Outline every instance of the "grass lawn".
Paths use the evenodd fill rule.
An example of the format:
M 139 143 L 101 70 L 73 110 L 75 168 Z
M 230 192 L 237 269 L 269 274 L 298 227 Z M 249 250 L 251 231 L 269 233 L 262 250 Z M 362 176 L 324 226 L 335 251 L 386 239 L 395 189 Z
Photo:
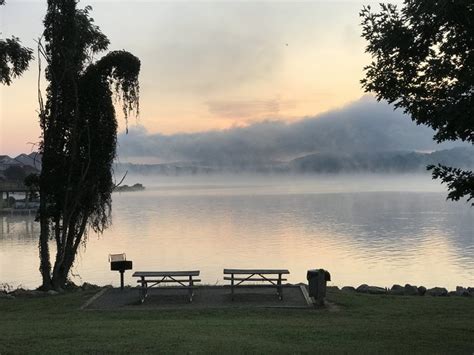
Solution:
M 338 306 L 332 311 L 259 309 L 232 309 L 148 311 L 82 311 L 78 308 L 91 296 L 92 292 L 81 292 L 42 298 L 0 300 L 0 354 L 17 353 L 141 353 L 298 353 L 302 352 L 319 353 L 459 353 L 474 354 L 474 298 L 451 297 L 447 298 L 390 296 L 381 296 L 347 293 L 331 290 L 327 298 Z

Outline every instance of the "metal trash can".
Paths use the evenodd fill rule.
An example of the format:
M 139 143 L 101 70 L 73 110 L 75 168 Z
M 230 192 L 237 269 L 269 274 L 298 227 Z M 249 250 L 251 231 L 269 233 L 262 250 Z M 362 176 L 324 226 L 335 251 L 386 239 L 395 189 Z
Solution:
M 327 281 L 331 281 L 331 277 L 329 272 L 323 269 L 312 269 L 307 271 L 307 275 L 309 294 L 310 297 L 313 297 L 318 305 L 324 305 L 324 299 L 326 295 L 326 289 Z

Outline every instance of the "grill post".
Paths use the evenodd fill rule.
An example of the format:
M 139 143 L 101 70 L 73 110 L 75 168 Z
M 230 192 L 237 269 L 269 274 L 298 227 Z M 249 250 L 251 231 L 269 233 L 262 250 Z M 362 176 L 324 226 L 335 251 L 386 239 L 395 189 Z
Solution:
M 121 270 L 119 271 L 120 273 L 120 288 L 123 292 L 124 286 L 124 274 L 125 270 Z

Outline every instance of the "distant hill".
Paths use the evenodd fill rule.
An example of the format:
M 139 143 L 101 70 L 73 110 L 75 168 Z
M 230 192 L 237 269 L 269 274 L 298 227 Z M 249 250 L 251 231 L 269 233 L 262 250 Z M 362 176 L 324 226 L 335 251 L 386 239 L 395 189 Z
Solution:
M 41 155 L 35 152 L 28 154 L 21 154 L 14 158 L 9 157 L 8 155 L 0 155 L 0 181 L 22 181 L 24 177 L 30 174 L 36 174 L 40 172 L 41 168 Z
M 445 165 L 474 170 L 474 147 L 458 147 L 426 153 L 409 151 L 399 151 L 340 153 L 323 152 L 305 155 L 301 157 L 287 161 L 266 160 L 261 158 L 241 159 L 209 161 L 189 161 L 160 164 L 147 164 L 115 163 L 114 170 L 118 173 L 123 173 L 127 171 L 132 174 L 177 176 L 182 175 L 200 175 L 226 173 L 352 173 L 360 172 L 377 173 L 402 173 L 426 171 L 426 165 L 441 163 Z M 0 180 L 9 180 L 5 171 L 22 168 L 25 176 L 33 172 L 38 173 L 41 166 L 41 157 L 36 152 L 28 155 L 22 154 L 14 158 L 6 156 L 0 156 Z
M 27 155 L 23 153 L 13 158 L 12 158 L 7 155 L 0 155 L 0 171 L 5 170 L 12 166 L 28 166 L 35 169 L 39 171 L 41 170 L 41 153 L 33 152 Z
M 469 169 L 474 167 L 474 148 L 466 148 L 462 147 L 428 153 L 408 152 L 384 152 L 362 153 L 346 154 L 342 155 L 323 153 L 325 154 L 313 154 L 292 160 L 289 164 L 289 170 L 295 172 L 339 173 L 342 172 L 372 172 L 376 173 L 387 172 L 397 172 L 401 173 L 421 171 L 426 170 L 427 165 L 440 163 L 446 165 Z
M 462 168 L 474 169 L 474 148 L 468 147 L 459 147 L 451 149 L 426 153 L 403 151 L 373 152 L 360 152 L 351 154 L 319 153 L 306 155 L 286 162 L 253 160 L 226 163 L 221 161 L 217 162 L 183 162 L 160 164 L 142 164 L 120 163 L 115 165 L 116 172 L 122 173 L 126 171 L 133 174 L 148 175 L 165 175 L 169 176 L 184 175 L 249 172 L 260 173 L 349 173 L 362 172 L 381 173 L 386 172 L 396 173 L 419 172 L 426 171 L 426 165 L 439 163 Z

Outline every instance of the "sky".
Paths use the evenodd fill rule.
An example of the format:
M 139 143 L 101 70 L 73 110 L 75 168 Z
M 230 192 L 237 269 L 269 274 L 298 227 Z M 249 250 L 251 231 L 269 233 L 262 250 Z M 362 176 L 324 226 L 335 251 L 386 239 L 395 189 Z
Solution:
M 142 63 L 140 78 L 141 92 L 141 116 L 128 122 L 130 129 L 144 133 L 146 138 L 161 135 L 173 137 L 191 134 L 237 129 L 258 125 L 263 122 L 278 122 L 285 125 L 340 109 L 363 99 L 364 94 L 359 82 L 370 59 L 364 52 L 365 41 L 360 37 L 359 12 L 363 5 L 375 2 L 341 1 L 224 1 L 91 1 L 81 0 L 79 7 L 93 5 L 92 17 L 111 41 L 110 50 L 125 49 L 139 57 Z M 40 136 L 37 114 L 37 87 L 38 71 L 37 62 L 32 62 L 29 71 L 10 86 L 0 88 L 0 154 L 14 155 L 32 151 Z M 46 1 L 26 1 L 10 0 L 0 9 L 1 37 L 19 36 L 25 46 L 36 48 L 35 40 L 41 36 Z M 123 118 L 119 115 L 120 132 L 124 131 L 125 125 Z M 44 81 L 40 85 L 44 89 L 46 85 Z

